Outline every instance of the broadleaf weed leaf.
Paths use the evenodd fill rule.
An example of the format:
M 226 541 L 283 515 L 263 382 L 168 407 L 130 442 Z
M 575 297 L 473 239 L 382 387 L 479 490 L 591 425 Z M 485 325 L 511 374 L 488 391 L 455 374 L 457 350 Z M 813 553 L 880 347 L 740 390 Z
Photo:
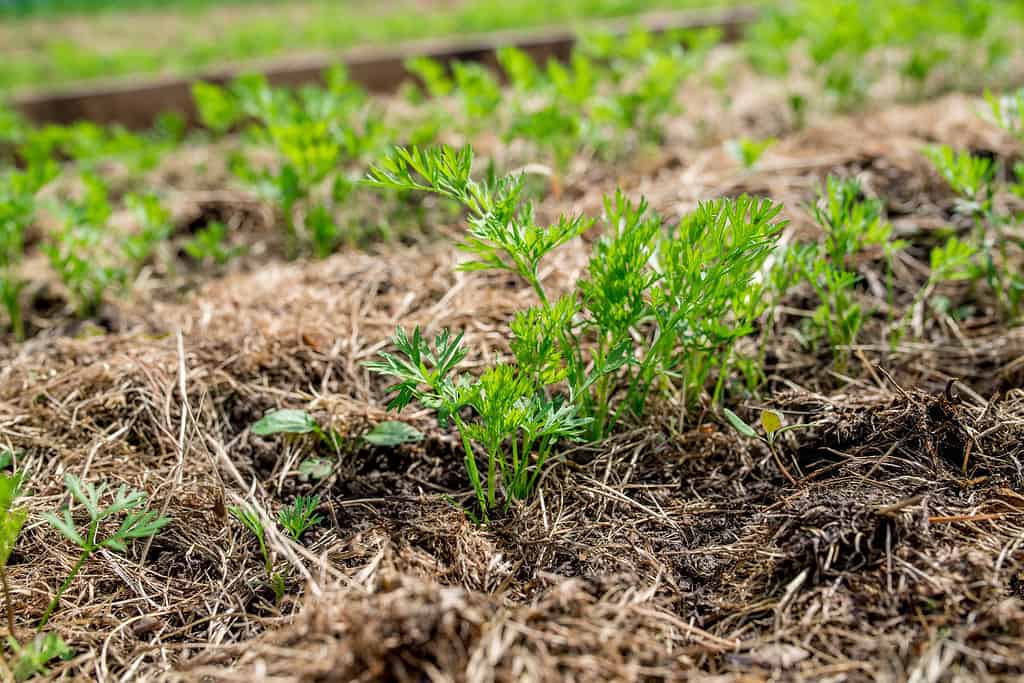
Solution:
M 742 435 L 749 438 L 759 438 L 755 430 L 751 427 L 734 412 L 727 408 L 723 408 L 723 412 L 730 424 Z
M 43 634 L 37 633 L 33 639 L 24 645 L 19 644 L 12 635 L 7 638 L 14 655 L 12 670 L 15 681 L 26 681 L 36 676 L 46 674 L 48 663 L 57 658 L 68 659 L 74 654 L 71 649 L 56 632 Z
M 22 478 L 22 473 L 0 474 L 0 568 L 5 567 L 27 517 L 27 507 L 16 505 L 17 499 L 21 494 Z
M 394 421 L 386 421 L 378 424 L 368 433 L 363 436 L 364 440 L 374 445 L 381 446 L 396 446 L 419 441 L 424 438 L 423 433 L 406 423 Z
M 278 409 L 270 412 L 252 425 L 251 430 L 255 435 L 266 436 L 282 433 L 295 434 L 303 434 L 320 431 L 320 427 L 316 420 L 306 411 L 297 409 Z

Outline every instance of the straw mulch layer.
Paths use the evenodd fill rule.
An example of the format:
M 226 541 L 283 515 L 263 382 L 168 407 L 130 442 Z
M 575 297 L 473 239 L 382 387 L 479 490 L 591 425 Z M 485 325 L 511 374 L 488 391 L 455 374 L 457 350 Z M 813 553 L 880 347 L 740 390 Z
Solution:
M 64 504 L 63 472 L 141 487 L 174 521 L 149 544 L 137 543 L 126 556 L 101 551 L 87 563 L 50 623 L 78 653 L 52 675 L 107 680 L 241 681 L 347 680 L 452 681 L 693 679 L 730 681 L 1001 680 L 1024 674 L 1024 337 L 983 312 L 967 324 L 923 314 L 906 343 L 892 351 L 880 336 L 884 315 L 868 325 L 844 372 L 801 347 L 784 329 L 797 323 L 806 297 L 797 291 L 769 344 L 766 393 L 734 408 L 752 421 L 766 405 L 809 427 L 788 433 L 776 453 L 797 481 L 789 483 L 769 450 L 667 401 L 647 421 L 600 444 L 567 450 L 546 472 L 537 497 L 480 529 L 442 498 L 468 492 L 458 444 L 423 413 L 402 415 L 429 436 L 413 447 L 373 448 L 359 436 L 383 418 L 384 385 L 361 366 L 382 348 L 396 324 L 465 330 L 469 367 L 505 352 L 505 323 L 533 294 L 512 278 L 451 272 L 457 256 L 449 242 L 364 254 L 343 252 L 322 263 L 274 263 L 207 283 L 183 303 L 133 302 L 120 309 L 117 331 L 95 336 L 43 334 L 21 346 L 3 346 L 0 374 L 0 439 L 32 474 L 31 519 L 9 564 L 20 635 L 27 636 L 77 555 L 37 514 Z M 956 96 L 931 104 L 838 120 L 785 138 L 748 174 L 717 150 L 670 149 L 627 185 L 671 218 L 700 198 L 749 191 L 782 200 L 793 223 L 785 239 L 814 235 L 804 208 L 826 173 L 858 174 L 867 193 L 883 198 L 900 235 L 925 244 L 928 231 L 949 221 L 953 197 L 920 156 L 922 144 L 938 141 L 1010 158 L 1012 145 L 975 116 L 976 101 Z M 276 606 L 254 538 L 225 509 L 245 501 L 272 515 L 299 495 L 319 494 L 325 520 L 298 545 L 273 531 L 267 540 L 289 592 Z M 311 438 L 255 437 L 247 428 L 274 407 L 304 407 L 347 437 L 337 455 Z M 540 209 L 591 208 L 620 172 L 594 173 Z M 555 256 L 546 275 L 551 288 L 569 287 L 586 268 L 587 245 L 576 243 Z M 896 262 L 897 298 L 905 306 L 920 284 L 927 251 L 910 249 Z M 296 474 L 297 465 L 315 455 L 330 466 L 323 479 Z M 884 310 L 885 298 L 867 279 L 859 294 L 868 309 Z

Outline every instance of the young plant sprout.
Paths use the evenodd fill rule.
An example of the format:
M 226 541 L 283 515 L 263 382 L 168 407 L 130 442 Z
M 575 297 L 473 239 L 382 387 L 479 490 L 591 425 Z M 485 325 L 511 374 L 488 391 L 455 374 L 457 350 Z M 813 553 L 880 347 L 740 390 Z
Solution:
M 424 438 L 424 434 L 412 426 L 402 422 L 392 421 L 385 421 L 378 424 L 369 432 L 362 437 L 365 441 L 375 446 L 392 447 L 420 441 Z
M 49 258 L 52 267 L 66 287 L 74 302 L 78 316 L 84 318 L 97 314 L 109 290 L 121 290 L 127 281 L 128 273 L 123 261 L 117 257 L 117 252 L 107 225 L 112 213 L 107 186 L 97 176 L 85 176 L 86 192 L 81 202 L 67 202 L 64 207 L 64 223 L 61 230 L 42 248 Z
M 237 519 L 256 537 L 264 564 L 264 568 L 270 585 L 275 595 L 276 601 L 279 605 L 285 593 L 285 581 L 284 576 L 274 570 L 272 560 L 266 542 L 266 534 L 264 526 L 258 514 L 249 508 L 241 506 L 229 506 L 228 510 Z
M 138 230 L 122 239 L 121 249 L 127 263 L 133 274 L 137 275 L 152 257 L 160 245 L 169 239 L 173 231 L 170 211 L 162 205 L 155 195 L 130 195 L 126 201 L 135 213 L 138 224 Z
M 398 353 L 381 352 L 381 361 L 366 363 L 371 370 L 398 380 L 388 391 L 393 394 L 388 409 L 400 410 L 414 401 L 435 411 L 443 427 L 452 421 L 460 435 L 465 449 L 465 465 L 476 496 L 480 521 L 486 521 L 498 502 L 499 477 L 507 508 L 511 501 L 526 499 L 533 490 L 553 447 L 558 440 L 578 438 L 587 420 L 578 418 L 571 403 L 547 400 L 541 393 L 531 377 L 515 366 L 499 364 L 489 369 L 477 380 L 455 375 L 455 368 L 467 353 L 460 347 L 461 335 L 453 339 L 447 329 L 437 335 L 432 349 L 416 327 L 411 338 L 399 327 L 393 340 Z M 478 466 L 474 443 L 483 450 L 486 466 L 483 474 Z
M 48 662 L 56 658 L 71 656 L 71 651 L 57 633 L 37 634 L 34 639 L 23 645 L 17 640 L 14 607 L 6 569 L 6 565 L 27 517 L 27 507 L 18 504 L 18 497 L 25 495 L 22 487 L 24 476 L 20 473 L 0 473 L 0 588 L 6 609 L 7 645 L 13 656 L 10 665 L 0 657 L 5 669 L 17 681 L 23 681 L 46 672 Z
M 61 514 L 44 513 L 44 518 L 64 536 L 80 548 L 79 558 L 51 601 L 39 622 L 38 630 L 43 628 L 58 605 L 61 597 L 84 564 L 97 550 L 104 549 L 122 553 L 127 552 L 127 543 L 132 539 L 148 538 L 154 535 L 171 520 L 145 508 L 146 495 L 122 484 L 115 493 L 113 501 L 109 505 L 101 506 L 101 500 L 109 485 L 104 482 L 98 486 L 83 482 L 73 475 L 65 474 L 65 485 L 74 500 L 85 508 L 89 518 L 84 534 L 79 532 L 69 509 L 64 508 Z M 102 522 L 122 515 L 121 522 L 117 529 L 109 532 L 101 528 Z
M 974 229 L 970 242 L 980 254 L 972 278 L 983 278 L 996 296 L 1002 314 L 1010 320 L 1016 320 L 1021 314 L 1021 304 L 1024 299 L 1024 279 L 1016 265 L 1024 246 L 1017 229 L 1018 218 L 1012 215 L 1001 215 L 995 204 L 997 166 L 992 160 L 965 152 L 957 152 L 947 146 L 925 148 L 925 155 L 958 196 L 956 210 L 973 221 Z M 1012 115 L 1008 109 L 998 109 L 997 115 L 1008 121 Z
M 331 429 L 322 427 L 313 416 L 304 410 L 294 409 L 278 409 L 268 413 L 251 427 L 252 433 L 261 436 L 268 436 L 278 434 L 313 434 L 322 442 L 334 450 L 338 449 L 341 442 L 341 436 Z
M 195 233 L 193 237 L 183 244 L 183 248 L 190 257 L 200 262 L 208 261 L 220 266 L 224 265 L 244 252 L 245 247 L 233 247 L 227 246 L 227 230 L 224 224 L 217 221 L 213 221 Z
M 37 633 L 31 641 L 23 645 L 16 640 L 12 636 L 8 638 L 8 644 L 14 655 L 14 663 L 12 671 L 15 681 L 26 681 L 40 675 L 45 675 L 48 671 L 47 665 L 54 659 L 69 659 L 74 653 L 57 633 Z
M 904 242 L 891 240 L 892 225 L 883 219 L 882 203 L 878 200 L 862 199 L 860 185 L 855 179 L 842 180 L 829 175 L 812 209 L 814 217 L 825 233 L 824 242 L 791 247 L 787 256 L 779 261 L 780 268 L 795 268 L 800 278 L 809 283 L 820 301 L 809 322 L 813 337 L 823 337 L 828 343 L 839 367 L 846 366 L 851 346 L 856 342 L 866 315 L 856 297 L 854 288 L 860 277 L 853 262 L 855 257 L 870 248 L 882 250 L 891 274 L 891 261 L 895 253 L 904 246 Z
M 989 106 L 991 114 L 997 124 L 1020 140 L 1024 142 L 1024 88 L 1001 97 L 997 97 L 987 90 L 985 94 L 985 99 Z
M 945 282 L 964 280 L 976 277 L 978 267 L 975 261 L 977 249 L 974 245 L 952 236 L 942 245 L 933 248 L 930 253 L 930 267 L 929 276 L 924 286 L 919 289 L 912 302 L 891 332 L 891 342 L 894 347 L 899 342 L 912 318 L 923 302 L 927 301 L 937 286 Z
M 759 140 L 744 137 L 728 141 L 727 148 L 731 156 L 741 163 L 746 170 L 752 170 L 766 151 L 778 141 L 771 137 Z
M 295 541 L 299 541 L 301 537 L 306 531 L 319 523 L 323 519 L 321 515 L 317 514 L 316 510 L 320 503 L 319 496 L 298 496 L 291 506 L 286 506 L 279 511 L 278 520 L 281 526 L 285 528 Z
M 463 271 L 504 270 L 514 272 L 531 285 L 543 304 L 548 302 L 547 295 L 540 283 L 539 268 L 541 260 L 555 249 L 578 236 L 590 228 L 594 221 L 578 217 L 561 217 L 557 223 L 546 226 L 538 225 L 534 219 L 533 203 L 523 199 L 523 175 L 507 176 L 491 182 L 480 183 L 471 178 L 473 155 L 471 146 L 457 150 L 445 146 L 435 149 L 397 148 L 391 157 L 370 169 L 366 182 L 372 186 L 403 190 L 432 192 L 459 202 L 469 211 L 467 237 L 457 246 L 475 258 L 458 266 Z
M 965 215 L 975 217 L 986 217 L 991 214 L 996 172 L 996 167 L 991 159 L 973 155 L 967 152 L 957 152 L 947 145 L 926 147 L 924 153 L 934 167 L 943 177 L 958 196 L 957 211 Z
M 20 296 L 26 284 L 19 271 L 25 249 L 25 233 L 34 219 L 37 201 L 36 194 L 59 172 L 56 163 L 48 159 L 31 165 L 24 171 L 12 170 L 0 175 L 0 301 L 7 314 L 10 328 L 16 340 L 24 340 L 26 331 Z
M 27 516 L 27 508 L 22 505 L 17 505 L 17 500 L 22 494 L 23 475 L 19 473 L 8 474 L 0 472 L 0 587 L 6 608 L 6 613 L 8 632 L 12 639 L 15 634 L 15 621 L 14 608 L 7 575 L 6 564 L 16 543 Z
M 780 471 L 792 485 L 797 486 L 797 482 L 783 463 L 776 448 L 777 441 L 785 432 L 813 427 L 815 425 L 805 424 L 794 424 L 783 426 L 781 413 L 774 410 L 762 410 L 760 421 L 765 434 L 761 435 L 734 412 L 727 408 L 722 408 L 723 412 L 729 422 L 735 430 L 743 436 L 761 441 L 767 446 Z
M 467 469 L 483 519 L 497 503 L 498 482 L 506 500 L 524 498 L 534 490 L 541 469 L 558 439 L 605 438 L 626 416 L 641 417 L 652 393 L 676 394 L 684 406 L 696 406 L 712 373 L 719 372 L 711 402 L 720 400 L 738 339 L 752 331 L 752 322 L 765 310 L 756 279 L 784 224 L 777 220 L 781 207 L 769 201 L 745 197 L 704 203 L 677 225 L 668 229 L 643 201 L 634 205 L 620 193 L 604 202 L 609 233 L 595 244 L 586 278 L 571 292 L 557 299 L 550 297 L 539 277 L 542 258 L 588 229 L 594 221 L 577 215 L 545 227 L 536 225 L 532 205 L 521 198 L 521 176 L 474 181 L 471 149 L 401 149 L 370 173 L 369 183 L 396 189 L 430 191 L 461 202 L 468 211 L 469 234 L 458 246 L 475 258 L 460 267 L 465 270 L 506 270 L 517 274 L 536 291 L 540 304 L 517 313 L 510 326 L 515 363 L 496 363 L 474 381 L 454 373 L 466 353 L 447 330 L 438 334 L 432 348 L 416 329 L 411 338 L 400 328 L 393 339 L 398 354 L 382 353 L 380 361 L 367 364 L 374 371 L 397 379 L 389 407 L 399 409 L 413 401 L 436 411 L 442 426 L 453 421 L 464 442 Z M 474 447 L 483 450 L 487 469 L 478 468 Z
M 337 209 L 347 201 L 353 186 L 344 171 L 345 164 L 357 159 L 380 144 L 385 128 L 363 90 L 353 83 L 342 68 L 336 67 L 326 73 L 327 88 L 306 88 L 296 91 L 273 89 L 263 76 L 243 76 L 226 88 L 204 83 L 194 87 L 193 92 L 202 122 L 218 134 L 248 121 L 249 138 L 267 146 L 274 152 L 278 162 L 272 169 L 252 164 L 244 153 L 236 155 L 231 163 L 233 172 L 279 208 L 290 255 L 297 256 L 307 247 L 317 258 L 326 258 L 344 242 L 345 232 L 337 220 Z

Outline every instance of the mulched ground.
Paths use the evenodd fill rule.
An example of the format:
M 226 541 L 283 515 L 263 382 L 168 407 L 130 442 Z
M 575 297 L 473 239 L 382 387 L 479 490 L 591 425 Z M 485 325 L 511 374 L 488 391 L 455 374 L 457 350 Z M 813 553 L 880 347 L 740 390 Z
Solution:
M 798 481 L 789 483 L 767 450 L 713 421 L 665 402 L 647 422 L 601 443 L 565 451 L 546 473 L 539 496 L 481 529 L 439 495 L 468 493 L 458 446 L 423 413 L 402 416 L 429 434 L 424 443 L 390 449 L 370 447 L 358 435 L 383 418 L 383 385 L 360 365 L 385 345 L 396 324 L 465 330 L 470 365 L 505 350 L 505 326 L 513 311 L 532 302 L 530 291 L 506 277 L 451 272 L 458 256 L 448 241 L 339 253 L 318 263 L 263 260 L 165 300 L 140 297 L 117 306 L 112 332 L 50 328 L 23 345 L 0 348 L 0 441 L 23 453 L 31 479 L 33 513 L 60 507 L 63 472 L 142 487 L 174 520 L 143 554 L 97 553 L 76 580 L 51 623 L 79 653 L 53 673 L 87 679 L 203 681 L 304 680 L 719 680 L 723 681 L 1006 680 L 1024 673 L 1024 332 L 998 325 L 982 302 L 966 323 L 930 313 L 920 321 L 920 336 L 891 351 L 880 335 L 885 316 L 868 324 L 844 374 L 784 332 L 799 319 L 807 296 L 796 291 L 770 340 L 767 391 L 734 407 L 752 421 L 763 406 L 813 426 L 788 433 L 778 452 Z M 978 100 L 954 94 L 933 102 L 831 120 L 782 138 L 755 171 L 743 172 L 720 148 L 687 144 L 684 132 L 637 165 L 581 173 L 540 211 L 598 210 L 600 193 L 620 184 L 672 219 L 705 197 L 753 192 L 785 202 L 791 240 L 815 235 L 805 207 L 827 173 L 858 176 L 867 194 L 882 198 L 900 236 L 915 241 L 897 264 L 899 302 L 909 302 L 926 273 L 928 233 L 950 221 L 953 196 L 920 155 L 923 144 L 941 142 L 1010 159 L 1017 153 L 1009 140 L 977 116 Z M 34 515 L 9 563 L 19 626 L 27 634 L 76 556 L 69 545 Z M 254 500 L 271 514 L 298 494 L 320 494 L 326 519 L 300 546 L 273 532 L 268 539 L 290 593 L 277 608 L 252 536 L 225 513 L 225 505 Z M 338 456 L 309 438 L 254 437 L 248 429 L 268 408 L 306 407 L 347 437 Z M 586 267 L 587 245 L 575 243 L 558 253 L 545 276 L 549 288 L 569 287 Z M 319 480 L 294 475 L 297 463 L 314 453 L 330 459 L 332 473 Z M 868 309 L 886 304 L 871 285 L 870 254 L 860 295 Z M 967 296 L 954 285 L 944 295 Z

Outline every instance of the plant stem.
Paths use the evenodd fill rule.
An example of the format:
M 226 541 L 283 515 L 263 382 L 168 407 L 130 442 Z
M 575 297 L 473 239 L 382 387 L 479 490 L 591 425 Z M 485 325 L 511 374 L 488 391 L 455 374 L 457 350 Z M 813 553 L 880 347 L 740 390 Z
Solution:
M 11 598 L 6 569 L 4 566 L 0 566 L 0 586 L 2 586 L 3 596 L 5 601 L 8 626 L 8 631 L 11 638 L 15 638 L 15 621 L 13 604 Z
M 40 632 L 47 623 L 59 603 L 60 599 L 85 562 L 95 550 L 95 545 L 83 550 L 72 569 L 51 601 L 48 606 L 37 627 L 37 632 Z
M 483 488 L 480 481 L 479 473 L 476 462 L 470 439 L 466 435 L 465 424 L 456 416 L 455 420 L 456 426 L 462 439 L 465 453 L 465 462 L 477 499 L 481 512 L 481 517 L 483 521 L 487 521 L 488 515 L 488 509 Z
M 527 279 L 537 294 L 540 299 L 542 304 L 546 307 L 549 306 L 549 301 L 543 288 L 535 274 L 527 277 Z
M 10 315 L 12 326 L 12 330 L 16 341 L 20 342 L 25 340 L 25 330 L 23 317 L 19 308 L 16 305 L 13 310 L 10 311 Z
M 495 503 L 496 475 L 495 464 L 497 448 L 490 448 L 488 454 L 488 491 L 487 489 L 488 503 L 488 507 L 494 507 Z
M 793 486 L 798 486 L 797 482 L 790 473 L 783 463 L 779 455 L 771 441 L 766 441 L 774 460 L 782 473 Z
M 265 533 L 261 528 L 261 533 L 257 534 L 257 536 L 261 553 L 264 559 L 265 566 L 265 570 L 269 578 L 272 578 L 273 572 L 273 567 L 265 541 Z

